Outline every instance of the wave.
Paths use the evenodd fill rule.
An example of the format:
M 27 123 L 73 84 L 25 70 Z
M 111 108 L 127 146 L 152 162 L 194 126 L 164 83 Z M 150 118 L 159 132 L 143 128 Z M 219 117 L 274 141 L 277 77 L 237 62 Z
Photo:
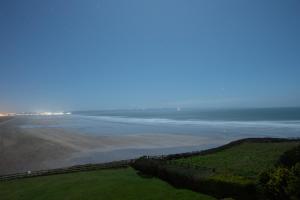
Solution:
M 253 127 L 262 128 L 291 128 L 300 129 L 300 120 L 293 120 L 271 121 L 219 121 L 197 120 L 178 120 L 162 118 L 137 118 L 131 117 L 113 116 L 83 116 L 85 117 L 91 119 L 106 121 L 110 122 L 123 123 L 147 124 L 174 125 L 179 125 L 202 126 L 211 126 L 234 127 L 248 127 L 255 128 Z M 81 114 L 80 117 L 83 117 Z

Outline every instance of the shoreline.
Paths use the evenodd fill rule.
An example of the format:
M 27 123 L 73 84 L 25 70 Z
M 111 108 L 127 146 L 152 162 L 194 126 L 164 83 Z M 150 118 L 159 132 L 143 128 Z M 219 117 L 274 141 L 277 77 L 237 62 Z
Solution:
M 163 132 L 164 128 L 160 133 L 150 132 L 115 134 L 110 134 L 105 132 L 107 127 L 114 126 L 113 128 L 120 128 L 119 132 L 123 131 L 122 127 L 117 124 L 99 124 L 103 127 L 98 134 L 87 134 L 84 129 L 60 127 L 60 120 L 66 120 L 62 123 L 68 124 L 69 120 L 74 124 L 71 117 L 66 118 L 56 117 L 58 118 L 20 117 L 17 116 L 10 120 L 3 121 L 0 125 L 0 157 L 2 161 L 0 164 L 0 174 L 8 174 L 27 171 L 32 171 L 57 168 L 90 163 L 102 163 L 135 158 L 145 155 L 154 156 L 164 154 L 176 154 L 186 152 L 192 152 L 217 147 L 242 138 L 257 137 L 258 134 L 239 135 L 229 134 L 200 134 L 198 135 L 179 132 L 186 129 L 181 129 L 176 133 Z M 24 128 L 24 125 L 41 125 L 41 127 L 35 128 Z M 262 134 L 260 138 L 270 137 Z M 54 127 L 47 127 L 50 125 Z
M 121 160 L 103 163 L 90 163 L 79 165 L 74 165 L 60 168 L 30 171 L 0 175 L 0 181 L 6 181 L 18 179 L 35 177 L 62 174 L 78 172 L 92 171 L 95 170 L 112 169 L 128 167 L 141 157 L 137 157 L 137 158 Z M 191 156 L 200 155 L 206 155 L 215 153 L 241 144 L 246 142 L 267 143 L 290 142 L 297 141 L 295 142 L 300 142 L 300 138 L 245 138 L 243 139 L 235 140 L 223 145 L 213 148 L 189 152 L 180 153 L 174 154 L 163 155 L 151 156 L 147 156 L 148 158 L 153 159 L 169 160 L 182 158 L 186 158 Z
M 31 171 L 71 166 L 71 165 L 91 163 L 100 163 L 135 158 L 144 155 L 157 155 L 161 152 L 170 153 L 176 153 L 185 152 L 190 150 L 208 148 L 207 144 L 217 146 L 225 143 L 224 138 L 214 138 L 210 138 L 203 136 L 198 136 L 186 135 L 143 133 L 145 134 L 113 135 L 89 135 L 74 131 L 60 128 L 21 128 L 22 125 L 28 123 L 29 118 L 17 117 L 12 120 L 7 121 L 3 124 L 0 124 L 0 157 L 2 161 L 0 164 L 0 175 L 27 171 Z M 36 123 L 49 123 L 38 119 Z

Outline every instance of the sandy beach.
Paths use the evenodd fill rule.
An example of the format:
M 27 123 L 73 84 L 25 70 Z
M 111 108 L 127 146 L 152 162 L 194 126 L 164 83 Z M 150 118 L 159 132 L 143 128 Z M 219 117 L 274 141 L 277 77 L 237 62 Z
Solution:
M 43 125 L 56 123 L 55 120 L 39 119 L 37 118 L 15 117 L 11 119 L 0 123 L 0 174 L 4 174 L 28 171 L 53 168 L 96 162 L 105 162 L 133 158 L 143 155 L 182 152 L 190 150 L 197 150 L 201 148 L 210 147 L 206 145 L 211 143 L 212 138 L 201 136 L 165 134 L 149 133 L 118 135 L 90 135 L 69 129 L 57 127 L 46 127 L 22 128 L 25 124 Z M 213 145 L 223 144 L 224 140 L 215 138 Z

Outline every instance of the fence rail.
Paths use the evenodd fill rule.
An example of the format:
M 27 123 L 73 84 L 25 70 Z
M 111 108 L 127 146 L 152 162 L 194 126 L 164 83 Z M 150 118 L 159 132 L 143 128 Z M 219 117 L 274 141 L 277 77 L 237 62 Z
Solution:
M 128 159 L 130 160 L 125 160 L 117 161 L 106 163 L 93 164 L 77 165 L 69 167 L 53 169 L 45 170 L 34 171 L 30 171 L 19 173 L 3 175 L 0 175 L 0 181 L 4 181 L 13 180 L 17 179 L 34 177 L 51 175 L 62 174 L 76 172 L 93 171 L 91 170 L 107 169 L 120 168 L 127 167 L 135 161 L 135 159 Z

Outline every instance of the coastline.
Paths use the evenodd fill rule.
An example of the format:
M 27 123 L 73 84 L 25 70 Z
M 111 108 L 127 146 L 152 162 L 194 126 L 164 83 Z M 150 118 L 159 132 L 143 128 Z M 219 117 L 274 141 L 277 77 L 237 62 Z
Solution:
M 218 146 L 227 142 L 222 138 L 214 138 L 214 143 L 211 142 L 212 138 L 201 136 L 165 134 L 154 134 L 150 133 L 144 134 L 114 135 L 89 135 L 74 131 L 61 128 L 21 128 L 22 124 L 27 123 L 28 118 L 16 117 L 12 120 L 7 121 L 3 124 L 0 124 L 0 157 L 3 162 L 0 163 L 0 175 L 28 171 L 32 171 L 57 168 L 89 163 L 101 163 L 127 159 L 131 159 L 139 157 L 143 155 L 159 155 L 163 153 L 167 154 L 174 153 L 179 153 L 189 151 L 200 150 L 205 148 Z
M 91 171 L 96 170 L 125 168 L 134 165 L 135 162 L 142 157 L 137 157 L 135 158 L 118 160 L 109 162 L 99 163 L 89 163 L 78 165 L 74 165 L 63 167 L 58 168 L 48 169 L 29 171 L 25 171 L 14 173 L 4 174 L 0 174 L 0 181 L 5 181 L 17 179 L 28 178 L 33 177 L 53 175 L 70 173 L 77 172 Z M 253 142 L 258 143 L 269 143 L 300 142 L 300 138 L 245 138 L 243 139 L 235 140 L 220 146 L 199 150 L 187 152 L 170 154 L 163 154 L 151 156 L 147 156 L 146 155 L 147 159 L 164 160 L 170 160 L 183 158 L 187 158 L 193 156 L 199 155 L 203 156 L 216 153 L 242 144 L 243 143 L 249 143 Z
M 22 117 L 16 116 L 9 120 L 3 121 L 0 125 L 0 157 L 3 162 L 0 163 L 0 175 L 29 171 L 52 169 L 90 163 L 103 163 L 127 159 L 133 159 L 145 155 L 152 156 L 174 154 L 189 152 L 193 152 L 217 147 L 239 139 L 252 137 L 277 137 L 277 135 L 270 136 L 256 133 L 235 135 L 230 133 L 222 133 L 212 134 L 208 133 L 192 134 L 183 131 L 185 126 L 173 133 L 163 132 L 167 129 L 163 127 L 161 133 L 155 132 L 147 132 L 152 129 L 147 127 L 146 132 L 138 132 L 128 133 L 130 129 L 124 130 L 125 134 L 120 134 L 125 127 L 130 128 L 127 125 L 115 123 L 109 124 L 98 121 L 92 121 L 92 125 L 84 117 L 83 119 L 76 117 L 75 124 L 73 116 L 65 117 Z M 95 132 L 89 133 L 83 128 L 73 127 L 77 122 L 86 123 L 86 127 L 90 130 L 96 124 L 99 132 L 95 134 Z M 116 134 L 107 131 L 108 127 L 119 128 Z M 60 125 L 62 119 L 62 122 L 64 126 Z

